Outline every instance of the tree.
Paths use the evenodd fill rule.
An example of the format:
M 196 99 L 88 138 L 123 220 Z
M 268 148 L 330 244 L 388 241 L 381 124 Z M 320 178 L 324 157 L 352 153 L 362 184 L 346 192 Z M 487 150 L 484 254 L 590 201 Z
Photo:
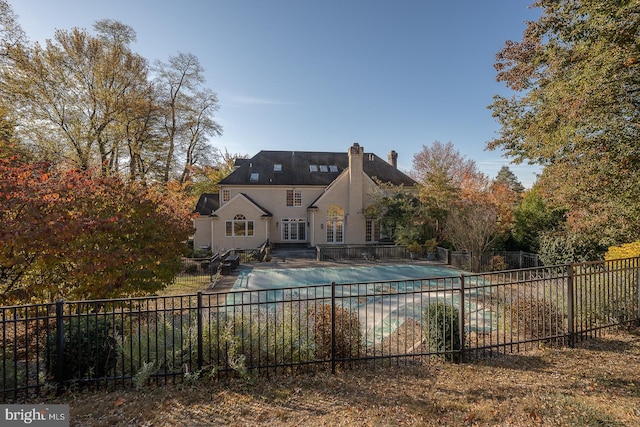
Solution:
M 0 91 L 12 108 L 19 112 L 19 128 L 25 133 L 25 139 L 32 142 L 40 157 L 71 168 L 100 170 L 102 177 L 117 171 L 124 148 L 121 143 L 126 140 L 124 122 L 125 113 L 129 111 L 133 99 L 147 100 L 148 89 L 146 60 L 131 52 L 127 45 L 110 41 L 106 35 L 99 37 L 91 36 L 86 30 L 74 29 L 70 31 L 56 30 L 54 41 L 48 40 L 43 48 L 38 42 L 30 48 L 20 45 L 9 48 L 10 66 L 4 68 L 0 80 Z
M 422 150 L 414 155 L 412 174 L 420 184 L 420 200 L 424 207 L 429 220 L 433 224 L 435 237 L 440 240 L 444 238 L 441 225 L 446 219 L 452 207 L 461 200 L 473 198 L 482 193 L 486 190 L 489 182 L 486 176 L 479 171 L 474 160 L 466 159 L 455 147 L 451 141 L 446 144 L 436 141 L 429 146 L 423 145 Z
M 15 158 L 0 157 L 0 221 L 3 225 L 0 229 L 0 292 L 3 302 L 29 302 L 52 301 L 59 298 L 81 299 L 144 295 L 155 292 L 171 282 L 180 266 L 179 257 L 192 228 L 190 206 L 166 191 L 160 192 L 156 188 L 132 182 L 127 183 L 115 177 L 97 177 L 86 171 L 74 170 L 60 171 L 44 163 L 24 163 Z
M 190 177 L 190 181 L 188 186 L 190 196 L 198 197 L 204 193 L 217 193 L 219 189 L 218 183 L 235 169 L 235 159 L 249 158 L 249 155 L 231 154 L 226 150 L 222 153 L 217 153 L 215 165 L 196 166 L 192 167 L 193 174 Z
M 514 173 L 510 170 L 508 166 L 502 166 L 495 178 L 493 183 L 501 184 L 506 186 L 514 192 L 519 194 L 523 192 L 524 188 L 523 186 Z
M 414 194 L 402 186 L 398 186 L 376 180 L 376 186 L 370 195 L 372 202 L 364 212 L 367 217 L 374 220 L 380 224 L 381 235 L 399 244 L 407 245 L 413 242 L 424 242 L 425 236 L 425 217 L 418 199 Z
M 476 201 L 466 201 L 459 203 L 453 207 L 446 220 L 445 227 L 445 234 L 449 240 L 457 250 L 469 252 L 471 256 L 471 267 L 472 271 L 479 271 L 481 266 L 482 256 L 486 251 L 490 249 L 499 236 L 499 229 L 497 225 L 497 215 L 495 206 L 488 201 L 474 200 Z
M 529 23 L 520 42 L 509 41 L 497 55 L 497 78 L 517 93 L 511 97 L 496 96 L 490 107 L 501 125 L 500 136 L 488 144 L 489 149 L 502 148 L 518 162 L 529 161 L 545 166 L 539 182 L 553 207 L 567 210 L 568 228 L 574 232 L 588 235 L 602 246 L 637 239 L 640 235 L 637 219 L 640 214 L 640 159 L 637 142 L 640 138 L 640 63 L 637 46 L 637 35 L 640 31 L 640 0 L 615 2 L 558 0 L 536 0 L 534 6 L 542 9 L 540 20 Z
M 176 153 L 180 150 L 184 156 L 181 173 L 179 179 L 181 183 L 187 182 L 189 169 L 199 162 L 198 156 L 206 159 L 208 155 L 207 136 L 221 135 L 222 129 L 213 119 L 213 113 L 218 110 L 217 95 L 211 90 L 201 88 L 205 81 L 203 74 L 204 70 L 195 55 L 186 53 L 178 53 L 178 55 L 170 57 L 168 63 L 157 61 L 155 68 L 158 75 L 156 82 L 163 111 L 163 123 L 164 137 L 167 145 L 162 172 L 162 178 L 165 182 L 169 181 L 171 173 L 176 167 Z
M 8 56 L 8 48 L 10 48 L 27 42 L 26 35 L 20 26 L 17 21 L 17 17 L 9 4 L 6 0 L 0 0 L 0 61 L 3 56 Z
M 564 211 L 549 208 L 539 193 L 539 188 L 537 185 L 525 192 L 520 202 L 513 212 L 514 222 L 512 235 L 519 249 L 531 252 L 538 253 L 540 248 L 540 239 L 543 233 L 558 230 L 560 225 L 564 222 Z

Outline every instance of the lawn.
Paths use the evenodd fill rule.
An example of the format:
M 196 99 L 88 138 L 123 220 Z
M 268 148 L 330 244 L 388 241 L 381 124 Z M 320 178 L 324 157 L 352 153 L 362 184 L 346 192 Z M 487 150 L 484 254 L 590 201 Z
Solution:
M 70 403 L 72 425 L 101 426 L 123 425 L 186 426 L 208 425 L 247 426 L 267 425 L 272 426 L 396 426 L 400 425 L 433 426 L 475 425 L 480 426 L 640 426 L 640 329 L 613 333 L 580 343 L 573 349 L 544 348 L 530 352 L 497 357 L 479 363 L 459 364 L 438 363 L 423 367 L 347 370 L 333 375 L 325 373 L 232 380 L 221 382 L 205 379 L 195 383 L 115 392 L 68 393 L 49 403 Z

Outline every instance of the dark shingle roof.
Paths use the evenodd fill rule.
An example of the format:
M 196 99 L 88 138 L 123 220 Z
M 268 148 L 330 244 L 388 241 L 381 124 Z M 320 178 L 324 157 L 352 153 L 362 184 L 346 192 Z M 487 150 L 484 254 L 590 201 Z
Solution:
M 333 182 L 343 170 L 349 167 L 349 158 L 346 152 L 271 151 L 261 151 L 252 158 L 244 161 L 229 175 L 220 181 L 220 185 L 277 185 L 300 186 L 310 185 L 327 186 Z M 396 185 L 414 186 L 416 182 L 408 176 L 374 154 L 365 153 L 363 163 L 364 172 L 371 178 L 376 177 L 384 182 L 390 182 Z M 310 171 L 312 164 L 318 167 L 317 171 Z M 281 165 L 279 170 L 273 165 Z
M 205 216 L 210 215 L 219 208 L 219 194 L 215 193 L 202 193 L 196 205 L 195 211 L 201 215 Z

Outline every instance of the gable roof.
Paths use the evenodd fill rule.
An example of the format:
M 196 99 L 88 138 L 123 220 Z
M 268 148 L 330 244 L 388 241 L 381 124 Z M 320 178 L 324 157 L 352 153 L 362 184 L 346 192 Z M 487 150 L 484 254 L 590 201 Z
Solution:
M 206 216 L 210 215 L 219 208 L 219 193 L 202 193 L 196 205 L 195 212 L 201 215 Z
M 267 151 L 263 150 L 250 159 L 245 160 L 229 175 L 220 181 L 219 185 L 277 185 L 300 186 L 329 186 L 349 165 L 348 153 L 336 152 L 280 151 Z M 415 186 L 417 182 L 373 153 L 364 153 L 363 170 L 372 179 L 376 178 L 384 182 L 389 182 L 395 185 Z M 316 167 L 313 171 L 312 166 Z

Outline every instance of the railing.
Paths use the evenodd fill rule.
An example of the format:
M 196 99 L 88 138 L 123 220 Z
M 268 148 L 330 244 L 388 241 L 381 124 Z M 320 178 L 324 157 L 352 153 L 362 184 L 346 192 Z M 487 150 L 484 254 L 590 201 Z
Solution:
M 515 352 L 540 345 L 572 345 L 575 341 L 597 335 L 606 328 L 638 322 L 640 318 L 640 297 L 638 291 L 640 257 L 622 260 L 565 265 L 427 279 L 295 287 L 283 289 L 157 297 L 54 303 L 0 308 L 0 401 L 22 401 L 53 392 L 72 384 L 91 388 L 137 387 L 206 375 L 222 376 L 260 372 L 276 373 L 296 369 L 334 369 L 338 366 L 428 363 L 433 357 L 451 360 L 469 360 L 497 353 Z
M 521 251 L 491 251 L 475 258 L 470 252 L 450 251 L 439 248 L 443 252 L 438 252 L 438 257 L 451 265 L 466 271 L 482 272 L 485 271 L 496 271 L 510 269 L 519 269 L 537 267 L 542 265 L 538 255 Z
M 318 261 L 335 260 L 358 260 L 389 259 L 404 259 L 408 257 L 408 252 L 405 246 L 393 245 L 375 245 L 318 245 L 316 248 Z

